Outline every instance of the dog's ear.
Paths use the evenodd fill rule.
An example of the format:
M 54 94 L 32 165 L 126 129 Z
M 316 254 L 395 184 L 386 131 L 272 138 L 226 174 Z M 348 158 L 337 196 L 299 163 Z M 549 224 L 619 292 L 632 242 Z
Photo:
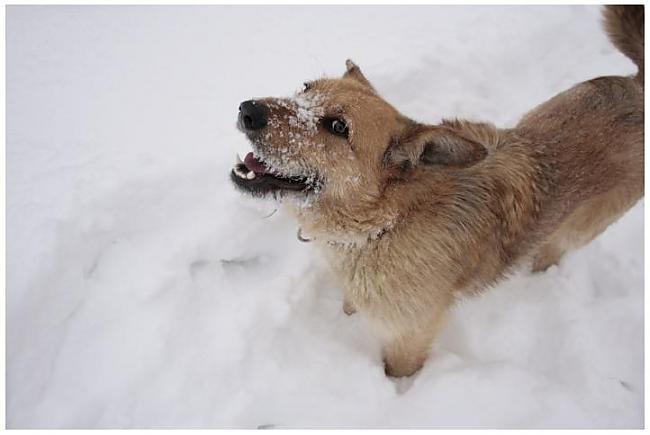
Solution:
M 386 167 L 398 169 L 403 172 L 407 172 L 417 166 L 468 167 L 484 159 L 487 154 L 487 149 L 479 143 L 463 136 L 453 129 L 446 126 L 427 126 L 415 123 L 410 126 L 398 137 L 394 139 L 387 149 L 384 155 L 384 163 Z
M 358 66 L 351 60 L 347 59 L 345 63 L 346 65 L 346 71 L 343 76 L 343 78 L 351 78 L 357 81 L 370 89 L 374 92 L 374 88 L 363 74 Z

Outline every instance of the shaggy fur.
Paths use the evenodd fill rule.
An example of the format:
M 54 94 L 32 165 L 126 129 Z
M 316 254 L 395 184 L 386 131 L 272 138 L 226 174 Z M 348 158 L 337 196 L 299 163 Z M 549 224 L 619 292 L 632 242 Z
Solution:
M 496 283 L 518 264 L 532 259 L 534 271 L 541 271 L 558 262 L 565 251 L 587 244 L 640 199 L 644 191 L 643 6 L 607 6 L 604 15 L 606 29 L 613 43 L 640 68 L 636 77 L 601 77 L 579 84 L 530 111 L 513 129 L 499 129 L 492 125 L 459 120 L 445 121 L 438 125 L 424 125 L 404 117 L 380 97 L 356 65 L 348 60 L 346 73 L 339 79 L 323 79 L 308 83 L 296 99 L 256 99 L 264 108 L 266 127 L 253 131 L 242 127 L 250 139 L 257 157 L 277 179 L 301 179 L 305 188 L 300 192 L 273 189 L 273 193 L 290 197 L 291 208 L 301 226 L 303 234 L 319 242 L 330 256 L 345 293 L 345 312 L 361 312 L 383 340 L 386 371 L 391 376 L 409 376 L 421 367 L 450 307 L 458 297 L 474 294 Z M 345 121 L 347 134 L 333 134 L 332 121 Z M 241 189 L 256 192 L 243 178 L 236 183 Z M 257 176 L 257 187 L 262 186 L 265 178 Z

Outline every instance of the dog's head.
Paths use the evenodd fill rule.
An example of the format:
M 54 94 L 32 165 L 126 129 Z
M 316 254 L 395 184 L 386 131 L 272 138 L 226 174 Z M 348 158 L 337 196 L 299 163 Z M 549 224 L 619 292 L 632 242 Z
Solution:
M 471 166 L 486 155 L 486 149 L 476 141 L 459 135 L 451 125 L 428 126 L 410 120 L 381 98 L 356 65 L 348 59 L 344 75 L 337 79 L 322 79 L 305 83 L 304 89 L 291 98 L 262 98 L 241 103 L 237 127 L 251 140 L 253 152 L 237 162 L 231 173 L 232 182 L 242 190 L 256 196 L 287 196 L 300 199 L 298 212 L 310 232 L 324 231 L 334 238 L 341 238 L 341 233 L 353 233 L 362 238 L 382 232 L 398 217 L 400 197 L 394 186 L 417 182 L 421 167 L 447 169 Z

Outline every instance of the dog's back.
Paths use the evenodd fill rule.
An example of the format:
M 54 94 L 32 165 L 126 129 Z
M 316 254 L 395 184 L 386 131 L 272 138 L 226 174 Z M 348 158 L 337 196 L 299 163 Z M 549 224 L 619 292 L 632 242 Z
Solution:
M 538 149 L 538 160 L 546 177 L 542 181 L 549 191 L 542 206 L 544 210 L 542 222 L 547 229 L 545 236 L 546 241 L 538 251 L 534 268 L 539 271 L 556 262 L 565 250 L 578 247 L 588 242 L 601 232 L 643 196 L 644 164 L 643 34 L 644 12 L 643 6 L 606 6 L 604 13 L 604 26 L 614 45 L 637 65 L 638 71 L 634 77 L 609 76 L 596 78 L 577 85 L 539 106 L 524 117 L 515 129 L 516 135 Z

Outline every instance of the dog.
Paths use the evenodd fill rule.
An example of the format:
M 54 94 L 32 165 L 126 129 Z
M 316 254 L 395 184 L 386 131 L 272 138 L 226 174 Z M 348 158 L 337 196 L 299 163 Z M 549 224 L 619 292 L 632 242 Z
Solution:
M 386 374 L 395 377 L 409 376 L 421 368 L 450 308 L 458 298 L 477 294 L 507 276 L 512 269 L 528 261 L 537 273 L 558 262 L 564 253 L 588 243 L 635 204 L 644 194 L 644 6 L 605 6 L 604 27 L 614 45 L 637 65 L 638 73 L 632 77 L 597 77 L 564 91 L 527 113 L 514 128 L 503 129 L 487 123 L 451 119 L 432 126 L 411 120 L 382 99 L 357 65 L 348 59 L 342 78 L 311 80 L 292 98 L 265 98 L 245 101 L 239 106 L 238 127 L 248 137 L 254 151 L 235 164 L 230 176 L 235 186 L 250 195 L 283 198 L 300 225 L 299 238 L 312 240 L 325 248 L 344 292 L 344 312 L 359 311 L 382 340 Z

